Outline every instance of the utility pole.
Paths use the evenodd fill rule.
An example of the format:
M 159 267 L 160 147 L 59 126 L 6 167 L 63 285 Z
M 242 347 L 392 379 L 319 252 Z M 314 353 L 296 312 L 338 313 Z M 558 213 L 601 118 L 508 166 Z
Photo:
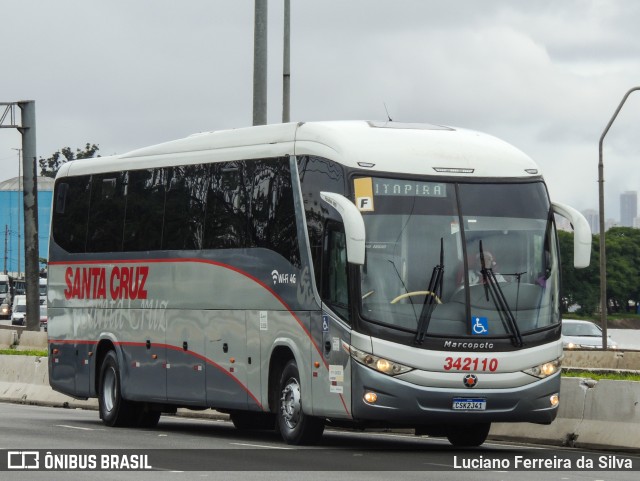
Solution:
M 283 105 L 282 122 L 286 123 L 290 121 L 290 76 L 291 78 L 290 69 L 290 0 L 284 0 L 284 34 L 283 57 Z
M 254 48 L 254 66 L 253 89 L 253 125 L 267 125 L 267 15 L 267 0 L 255 0 Z
M 24 211 L 25 268 L 27 310 L 26 330 L 39 331 L 40 306 L 39 301 L 39 253 L 38 228 L 37 179 L 36 133 L 35 114 L 35 101 L 25 101 L 17 103 L 21 110 L 22 126 L 18 129 L 22 135 L 22 148 Z

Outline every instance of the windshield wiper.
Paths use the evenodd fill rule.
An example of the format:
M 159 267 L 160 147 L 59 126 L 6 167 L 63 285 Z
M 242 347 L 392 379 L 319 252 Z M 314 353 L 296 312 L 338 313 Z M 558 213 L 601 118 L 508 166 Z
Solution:
M 431 317 L 437 303 L 441 303 L 444 268 L 444 261 L 443 238 L 441 238 L 440 259 L 440 263 L 434 267 L 432 273 L 420 314 L 416 335 L 414 342 L 421 345 L 428 330 Z
M 491 267 L 487 268 L 485 262 L 482 242 L 480 239 L 479 246 L 481 266 L 481 273 L 483 277 L 487 299 L 488 301 L 490 295 L 500 315 L 501 320 L 507 331 L 511 334 L 513 344 L 517 347 L 522 347 L 524 344 L 522 336 L 518 327 L 517 322 L 512 312 L 501 288 Z

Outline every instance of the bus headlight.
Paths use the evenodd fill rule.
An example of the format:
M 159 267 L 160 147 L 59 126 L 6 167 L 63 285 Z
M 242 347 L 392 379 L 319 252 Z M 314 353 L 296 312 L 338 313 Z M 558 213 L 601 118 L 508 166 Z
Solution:
M 353 359 L 362 364 L 385 374 L 393 376 L 411 371 L 413 368 L 361 351 L 349 345 L 349 351 Z
M 525 370 L 523 372 L 530 375 L 537 377 L 541 379 L 552 375 L 559 371 L 561 367 L 561 358 L 557 359 Z

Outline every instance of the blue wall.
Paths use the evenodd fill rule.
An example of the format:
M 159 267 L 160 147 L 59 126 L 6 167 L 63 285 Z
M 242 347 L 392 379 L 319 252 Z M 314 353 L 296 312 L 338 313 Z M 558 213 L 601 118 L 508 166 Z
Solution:
M 15 191 L 0 191 L 0 271 L 4 272 L 5 264 L 5 226 L 8 226 L 9 232 L 7 239 L 7 246 L 6 253 L 7 263 L 6 268 L 8 272 L 24 272 L 24 211 L 22 203 L 22 193 Z M 38 223 L 39 257 L 48 259 L 48 242 L 52 201 L 53 192 L 49 191 L 39 191 L 38 196 Z M 20 228 L 20 256 L 18 256 L 18 224 Z M 20 268 L 18 269 L 18 257 L 20 257 Z

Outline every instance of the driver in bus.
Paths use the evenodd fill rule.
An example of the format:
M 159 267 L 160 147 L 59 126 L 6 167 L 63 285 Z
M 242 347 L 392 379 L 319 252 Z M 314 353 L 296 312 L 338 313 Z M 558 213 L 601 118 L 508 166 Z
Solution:
M 468 273 L 469 285 L 483 284 L 484 282 L 482 271 L 482 265 L 480 253 L 477 253 L 472 261 L 470 261 L 469 269 Z M 492 253 L 488 251 L 484 251 L 484 262 L 486 269 L 492 269 L 497 282 L 507 282 L 503 276 L 495 271 L 495 267 L 497 263 Z

